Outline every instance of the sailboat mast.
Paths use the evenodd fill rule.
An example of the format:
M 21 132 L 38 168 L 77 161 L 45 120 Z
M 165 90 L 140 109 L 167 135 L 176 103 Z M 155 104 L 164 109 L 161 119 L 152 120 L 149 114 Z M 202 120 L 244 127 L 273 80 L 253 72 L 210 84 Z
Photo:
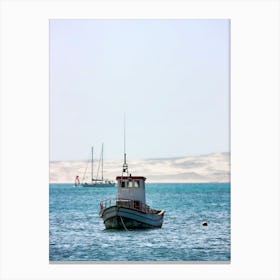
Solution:
M 93 146 L 91 149 L 91 180 L 93 183 Z
M 102 142 L 102 147 L 101 160 L 102 166 L 101 164 L 102 172 L 102 176 L 101 180 L 103 181 L 103 144 Z

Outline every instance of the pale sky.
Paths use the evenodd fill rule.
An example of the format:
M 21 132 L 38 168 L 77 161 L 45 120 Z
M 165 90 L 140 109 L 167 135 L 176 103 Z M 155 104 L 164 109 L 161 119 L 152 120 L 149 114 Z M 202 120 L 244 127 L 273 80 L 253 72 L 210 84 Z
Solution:
M 229 90 L 230 56 L 229 49 L 230 39 L 230 21 L 226 19 L 192 20 L 183 19 L 179 20 L 66 20 L 50 20 L 50 160 L 80 160 L 89 158 L 91 146 L 95 148 L 95 157 L 99 158 L 102 143 L 104 143 L 104 159 L 123 159 L 123 118 L 126 113 L 126 152 L 129 159 L 176 157 L 229 151 L 230 126 L 229 122 L 230 94 Z

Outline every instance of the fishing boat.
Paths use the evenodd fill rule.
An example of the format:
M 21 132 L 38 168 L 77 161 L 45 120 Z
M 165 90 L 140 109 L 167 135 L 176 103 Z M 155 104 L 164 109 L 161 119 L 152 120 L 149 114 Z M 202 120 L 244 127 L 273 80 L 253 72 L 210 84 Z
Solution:
M 142 176 L 131 176 L 128 171 L 128 165 L 126 161 L 125 147 L 124 149 L 124 161 L 122 171 L 122 175 L 116 177 L 117 185 L 117 193 L 116 198 L 104 200 L 100 202 L 100 210 L 99 214 L 103 221 L 106 229 L 123 229 L 127 230 L 130 229 L 153 228 L 162 228 L 165 210 L 158 210 L 150 208 L 146 203 L 145 190 L 145 182 L 146 178 Z
M 102 145 L 101 154 L 98 166 L 97 173 L 97 175 L 94 179 L 93 172 L 93 146 L 91 149 L 91 180 L 88 182 L 84 182 L 84 179 L 83 181 L 81 185 L 81 186 L 86 187 L 113 187 L 115 186 L 115 182 L 107 179 L 104 179 L 103 174 L 103 143 Z M 98 178 L 99 174 L 100 164 L 101 166 L 101 178 Z M 87 171 L 87 168 L 86 169 Z M 85 172 L 86 174 L 86 171 Z

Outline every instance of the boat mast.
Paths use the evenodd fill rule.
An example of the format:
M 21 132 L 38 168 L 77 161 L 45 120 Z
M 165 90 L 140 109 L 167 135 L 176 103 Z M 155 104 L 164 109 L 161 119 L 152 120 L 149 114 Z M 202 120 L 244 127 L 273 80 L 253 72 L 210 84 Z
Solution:
M 91 149 L 91 181 L 92 183 L 94 179 L 93 178 L 93 146 Z
M 128 166 L 126 160 L 126 118 L 124 114 L 124 160 L 122 173 L 127 173 L 127 177 L 128 175 Z
M 103 182 L 103 142 L 102 145 L 102 149 L 101 156 L 101 160 L 102 166 L 101 164 L 102 171 L 102 175 L 101 179 Z

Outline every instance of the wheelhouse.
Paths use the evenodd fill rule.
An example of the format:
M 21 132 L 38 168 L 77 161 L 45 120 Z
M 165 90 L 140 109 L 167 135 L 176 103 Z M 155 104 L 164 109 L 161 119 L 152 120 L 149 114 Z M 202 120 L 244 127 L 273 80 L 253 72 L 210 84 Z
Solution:
M 129 200 L 138 201 L 142 204 L 146 204 L 145 191 L 145 182 L 146 178 L 141 176 L 117 176 L 116 178 L 118 191 L 117 192 L 117 200 Z

